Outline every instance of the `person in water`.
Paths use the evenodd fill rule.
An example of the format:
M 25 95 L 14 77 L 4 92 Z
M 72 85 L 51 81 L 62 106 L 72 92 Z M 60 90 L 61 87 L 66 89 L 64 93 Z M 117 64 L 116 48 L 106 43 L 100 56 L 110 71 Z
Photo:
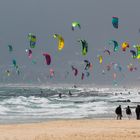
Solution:
M 136 110 L 135 108 L 136 115 L 136 119 L 139 120 L 140 120 L 140 105 L 137 105 Z
M 122 112 L 121 105 L 120 105 L 116 108 L 115 112 L 117 116 L 117 120 L 121 120 L 122 118 Z
M 62 94 L 60 92 L 59 94 L 59 98 L 62 98 Z
M 132 115 L 132 114 L 131 110 L 129 106 L 127 106 L 126 109 L 126 113 L 129 119 L 130 121 L 130 119 Z
M 70 90 L 69 89 L 69 94 L 68 92 L 69 96 L 72 96 L 72 94 Z

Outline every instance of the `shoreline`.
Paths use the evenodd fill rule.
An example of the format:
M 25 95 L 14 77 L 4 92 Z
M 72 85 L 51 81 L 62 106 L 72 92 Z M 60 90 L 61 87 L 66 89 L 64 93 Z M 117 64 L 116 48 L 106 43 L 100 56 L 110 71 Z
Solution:
M 140 138 L 140 121 L 132 119 L 133 120 L 126 120 L 128 119 L 120 120 L 116 120 L 112 119 L 108 120 L 104 119 L 77 119 L 75 120 L 59 120 L 44 122 L 33 123 L 19 124 L 9 124 L 1 125 L 0 123 L 0 140 L 29 140 L 72 140 L 70 139 L 77 140 L 103 140 L 132 140 L 139 140 Z

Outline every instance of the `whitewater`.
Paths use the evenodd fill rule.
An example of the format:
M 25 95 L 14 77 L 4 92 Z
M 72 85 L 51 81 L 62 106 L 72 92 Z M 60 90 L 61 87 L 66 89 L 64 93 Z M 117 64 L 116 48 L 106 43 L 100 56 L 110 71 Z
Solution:
M 122 105 L 123 113 L 123 118 L 127 117 L 125 113 L 125 108 L 129 105 L 132 110 L 133 118 L 135 118 L 135 108 L 140 102 L 140 95 L 139 93 L 140 89 L 136 88 L 130 88 L 132 89 L 124 88 L 99 88 L 88 86 L 89 87 L 79 86 L 75 87 L 71 86 L 38 86 L 34 85 L 30 86 L 22 86 L 17 85 L 15 86 L 9 85 L 3 86 L 3 84 L 0 88 L 0 124 L 13 123 L 39 122 L 45 121 L 63 119 L 82 119 L 86 118 L 95 119 L 111 119 L 109 118 L 115 119 L 116 115 L 115 114 L 115 109 L 118 105 Z M 60 92 L 62 94 L 62 98 L 58 97 Z M 69 96 L 69 90 L 73 94 Z

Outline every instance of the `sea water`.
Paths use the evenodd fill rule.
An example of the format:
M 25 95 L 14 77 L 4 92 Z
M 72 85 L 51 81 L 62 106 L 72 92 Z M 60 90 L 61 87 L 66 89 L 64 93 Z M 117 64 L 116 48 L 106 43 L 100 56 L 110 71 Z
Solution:
M 0 86 L 0 123 L 15 123 L 38 122 L 51 120 L 66 119 L 82 119 L 86 118 L 95 119 L 111 119 L 109 118 L 115 119 L 115 109 L 118 105 L 122 105 L 123 115 L 124 119 L 127 117 L 125 113 L 125 107 L 130 106 L 132 110 L 133 118 L 135 117 L 135 108 L 140 102 L 140 98 L 139 89 L 135 89 L 113 88 L 107 88 L 85 87 L 79 87 L 81 86 L 75 88 L 71 86 L 38 86 L 34 85 L 30 86 L 24 86 L 18 85 L 14 86 L 10 85 Z M 69 90 L 73 94 L 69 96 Z M 61 93 L 62 97 L 59 97 L 59 93 Z

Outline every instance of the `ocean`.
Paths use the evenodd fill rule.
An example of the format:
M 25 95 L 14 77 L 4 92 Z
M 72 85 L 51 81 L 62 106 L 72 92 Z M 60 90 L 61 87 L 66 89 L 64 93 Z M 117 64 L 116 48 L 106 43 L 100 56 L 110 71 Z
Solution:
M 115 119 L 116 117 L 115 113 L 115 109 L 118 105 L 122 105 L 123 114 L 123 118 L 127 118 L 125 111 L 125 107 L 130 106 L 132 110 L 133 118 L 135 118 L 135 108 L 140 102 L 140 94 L 138 94 L 140 90 L 135 88 L 131 89 L 121 88 L 102 88 L 78 86 L 77 87 L 60 85 L 58 86 L 51 86 L 23 85 L 2 85 L 0 88 L 0 124 L 15 123 L 19 123 L 40 122 L 53 120 L 68 119 L 85 119 L 83 118 L 90 119 L 111 119 L 109 118 Z M 72 95 L 69 95 L 69 91 L 70 91 Z M 62 97 L 59 97 L 60 92 Z

